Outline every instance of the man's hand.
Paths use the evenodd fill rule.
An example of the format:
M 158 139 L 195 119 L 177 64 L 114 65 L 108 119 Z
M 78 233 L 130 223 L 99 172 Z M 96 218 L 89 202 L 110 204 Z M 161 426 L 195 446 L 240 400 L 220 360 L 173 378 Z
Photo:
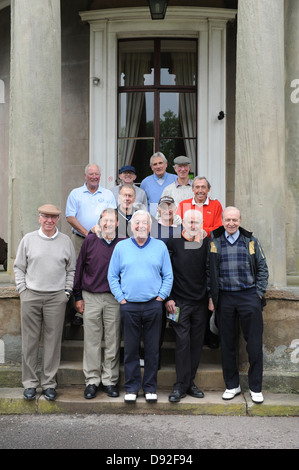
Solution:
M 83 314 L 84 310 L 84 300 L 78 300 L 80 301 L 76 301 L 75 304 L 76 309 L 79 313 Z

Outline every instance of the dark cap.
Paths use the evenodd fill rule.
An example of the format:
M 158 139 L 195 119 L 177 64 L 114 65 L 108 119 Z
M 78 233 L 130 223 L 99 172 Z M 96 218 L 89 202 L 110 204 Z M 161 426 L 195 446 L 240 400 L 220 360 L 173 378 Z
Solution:
M 124 173 L 122 172 L 130 171 L 134 173 L 135 175 L 136 173 L 136 171 L 134 167 L 132 166 L 126 165 L 128 166 L 123 166 L 123 167 L 119 169 L 119 174 Z
M 158 205 L 165 203 L 171 204 L 175 204 L 175 203 L 174 199 L 170 196 L 164 196 L 160 198 Z

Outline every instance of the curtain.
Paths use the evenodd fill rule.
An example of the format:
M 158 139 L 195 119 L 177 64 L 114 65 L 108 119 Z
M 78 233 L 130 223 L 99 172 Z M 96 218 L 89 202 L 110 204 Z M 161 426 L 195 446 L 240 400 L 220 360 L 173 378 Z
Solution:
M 126 124 L 120 133 L 120 137 L 129 139 L 123 139 L 119 141 L 119 152 L 120 166 L 131 164 L 133 157 L 136 141 L 134 138 L 137 138 L 145 96 L 145 92 L 132 92 L 126 94 Z M 126 86 L 143 85 L 144 83 L 144 75 L 149 71 L 151 54 L 147 53 L 123 53 L 122 60 L 121 69 L 124 73 Z
M 192 161 L 191 169 L 194 171 L 196 167 L 195 163 L 196 161 L 196 95 L 193 93 L 180 93 L 179 100 L 179 114 L 183 136 L 186 140 L 184 141 L 187 155 Z M 180 85 L 192 85 L 194 81 L 194 77 L 196 76 L 196 54 L 192 52 L 177 52 L 172 54 L 173 70 L 176 75 L 176 83 Z M 191 136 L 195 139 L 190 139 Z

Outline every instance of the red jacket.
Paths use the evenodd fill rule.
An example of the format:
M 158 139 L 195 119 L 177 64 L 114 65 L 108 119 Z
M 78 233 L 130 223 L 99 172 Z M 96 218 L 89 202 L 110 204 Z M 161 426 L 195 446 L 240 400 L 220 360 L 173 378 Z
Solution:
M 203 228 L 207 233 L 210 238 L 210 232 L 221 226 L 222 226 L 222 217 L 221 219 L 223 209 L 219 201 L 215 200 L 209 199 L 209 204 L 205 204 L 201 206 L 196 205 L 192 204 L 193 198 L 189 198 L 180 202 L 177 209 L 176 214 L 180 216 L 183 221 L 184 213 L 188 210 L 200 210 L 203 215 Z

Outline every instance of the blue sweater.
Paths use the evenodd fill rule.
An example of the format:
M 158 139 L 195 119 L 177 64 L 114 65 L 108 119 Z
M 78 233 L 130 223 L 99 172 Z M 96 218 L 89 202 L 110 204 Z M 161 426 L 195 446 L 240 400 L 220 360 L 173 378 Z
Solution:
M 118 302 L 124 299 L 130 302 L 146 302 L 159 296 L 163 299 L 168 297 L 172 288 L 173 278 L 172 266 L 167 248 L 164 242 L 148 237 L 147 241 L 141 248 L 137 243 L 133 237 L 119 242 L 114 249 L 110 262 L 108 273 L 108 280 L 112 294 Z
M 159 178 L 154 174 L 147 177 L 141 182 L 140 188 L 144 190 L 146 193 L 148 201 L 148 211 L 155 217 L 156 215 L 158 202 L 161 197 L 163 190 L 177 179 L 177 175 L 166 172 L 163 178 L 164 181 L 162 185 L 158 183 Z

